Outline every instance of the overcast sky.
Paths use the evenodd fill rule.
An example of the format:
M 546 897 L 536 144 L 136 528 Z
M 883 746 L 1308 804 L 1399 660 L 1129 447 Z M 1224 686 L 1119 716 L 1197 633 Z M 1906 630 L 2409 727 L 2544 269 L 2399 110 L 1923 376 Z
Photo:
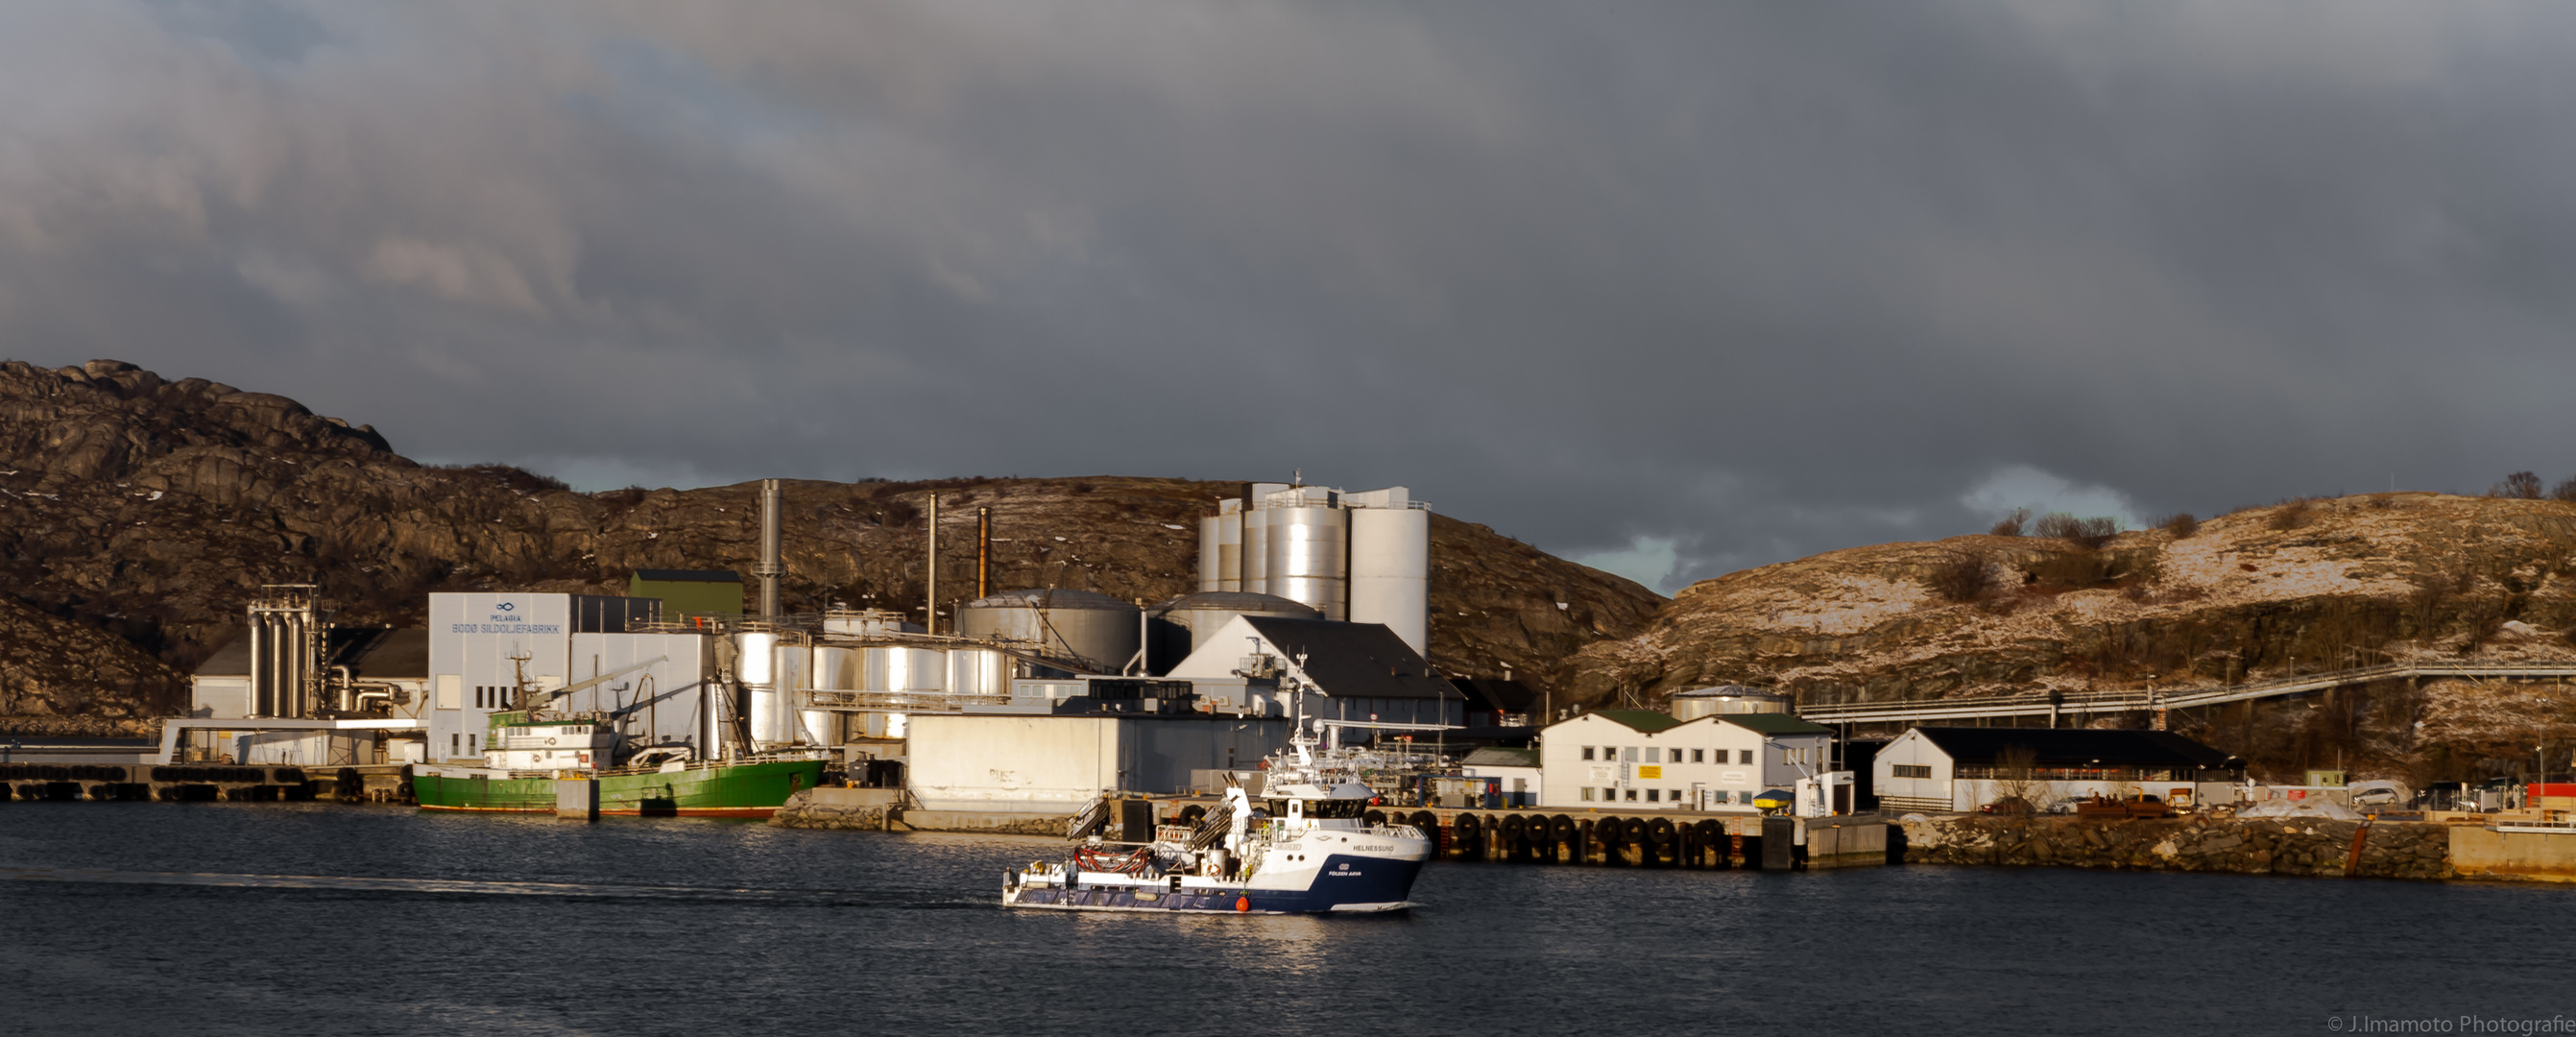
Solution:
M 0 354 L 55 366 L 100 356 L 296 397 L 431 461 L 511 461 L 593 488 L 802 477 L 1125 474 L 1411 486 L 1441 510 L 1671 590 L 1699 578 L 1842 546 L 1974 531 L 2021 504 L 2128 518 L 2389 487 L 2477 491 L 2513 469 L 2575 473 L 2576 6 L 2562 3 L 1508 3 L 918 3 L 12 3 L 0 5 Z

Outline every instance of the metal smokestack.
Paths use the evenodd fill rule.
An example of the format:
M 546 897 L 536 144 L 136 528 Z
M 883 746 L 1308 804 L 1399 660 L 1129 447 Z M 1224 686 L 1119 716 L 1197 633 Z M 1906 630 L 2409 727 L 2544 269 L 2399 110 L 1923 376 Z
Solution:
M 780 558 L 780 527 L 781 493 L 779 479 L 763 479 L 760 494 L 761 547 L 754 575 L 761 580 L 759 615 L 764 619 L 774 619 L 778 614 L 779 580 L 783 573 Z
M 991 509 L 987 507 L 978 507 L 977 599 L 990 597 L 989 575 L 991 532 Z

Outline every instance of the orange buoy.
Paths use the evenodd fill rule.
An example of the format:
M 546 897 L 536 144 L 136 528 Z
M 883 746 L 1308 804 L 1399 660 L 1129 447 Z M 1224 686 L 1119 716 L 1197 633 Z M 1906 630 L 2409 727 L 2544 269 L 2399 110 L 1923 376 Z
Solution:
M 1238 912 L 1248 912 L 1251 906 L 1248 897 L 1239 896 L 1235 904 L 1235 910 Z

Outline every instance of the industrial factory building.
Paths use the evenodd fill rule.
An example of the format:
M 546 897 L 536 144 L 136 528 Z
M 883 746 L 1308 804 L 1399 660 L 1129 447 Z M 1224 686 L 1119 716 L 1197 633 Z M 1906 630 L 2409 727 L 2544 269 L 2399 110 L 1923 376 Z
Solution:
M 2028 795 L 2033 809 L 2097 794 L 2118 798 L 2142 793 L 2162 798 L 2220 792 L 2244 779 L 2244 760 L 2179 734 L 2154 730 L 1963 727 L 1915 727 L 1887 743 L 1873 759 L 1873 786 L 1883 813 L 1973 811 L 2017 791 Z
M 1324 619 L 1385 625 L 1418 654 L 1427 652 L 1427 584 L 1430 516 L 1425 503 L 1412 500 L 1405 486 L 1350 494 L 1326 487 L 1254 482 L 1245 498 L 1220 501 L 1218 514 L 1201 519 L 1199 589 L 1204 592 L 1246 592 L 1287 598 L 1318 610 Z
M 437 593 L 430 595 L 429 663 L 433 682 L 430 706 L 424 718 L 428 761 L 480 762 L 491 713 L 526 708 L 522 689 L 548 693 L 574 688 L 545 705 L 562 712 L 601 712 L 615 715 L 633 744 L 710 746 L 723 742 L 715 726 L 723 711 L 710 705 L 708 641 L 697 634 L 651 632 L 641 629 L 658 615 L 658 601 L 623 597 L 529 593 Z
M 1466 697 L 1447 680 L 1434 675 L 1426 661 L 1385 625 L 1247 614 L 1233 617 L 1167 675 L 1213 688 L 1249 682 L 1257 688 L 1266 680 L 1272 688 L 1285 667 L 1303 657 L 1302 671 L 1316 692 L 1302 705 L 1305 715 L 1350 721 L 1461 726 L 1466 722 Z
M 1213 718 L 1190 715 L 1058 715 L 1036 716 L 930 714 L 915 716 L 911 724 L 908 787 L 924 809 L 1049 814 L 1068 814 L 1102 792 L 1118 790 L 1165 793 L 1188 790 L 1193 771 L 1249 769 L 1288 739 L 1288 720 Z
M 1783 713 L 1712 713 L 1687 721 L 1666 713 L 1638 710 L 1606 710 L 1582 714 L 1544 728 L 1541 752 L 1546 782 L 1541 803 L 1550 808 L 1575 808 L 1615 803 L 1622 809 L 1755 810 L 1755 797 L 1766 791 L 1792 788 L 1802 779 L 1812 779 L 1830 770 L 1831 730 Z

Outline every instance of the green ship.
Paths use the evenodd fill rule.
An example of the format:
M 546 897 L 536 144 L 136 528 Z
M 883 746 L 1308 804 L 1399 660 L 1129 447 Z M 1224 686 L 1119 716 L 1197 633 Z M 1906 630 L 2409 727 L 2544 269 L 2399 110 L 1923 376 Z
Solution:
M 687 746 L 652 747 L 619 762 L 619 737 L 608 717 L 533 717 L 527 713 L 494 714 L 483 766 L 416 765 L 410 784 L 419 807 L 430 810 L 551 813 L 557 809 L 557 780 L 596 779 L 600 814 L 766 818 L 775 813 L 791 794 L 819 785 L 827 761 L 820 751 L 767 753 L 730 759 L 696 760 Z

